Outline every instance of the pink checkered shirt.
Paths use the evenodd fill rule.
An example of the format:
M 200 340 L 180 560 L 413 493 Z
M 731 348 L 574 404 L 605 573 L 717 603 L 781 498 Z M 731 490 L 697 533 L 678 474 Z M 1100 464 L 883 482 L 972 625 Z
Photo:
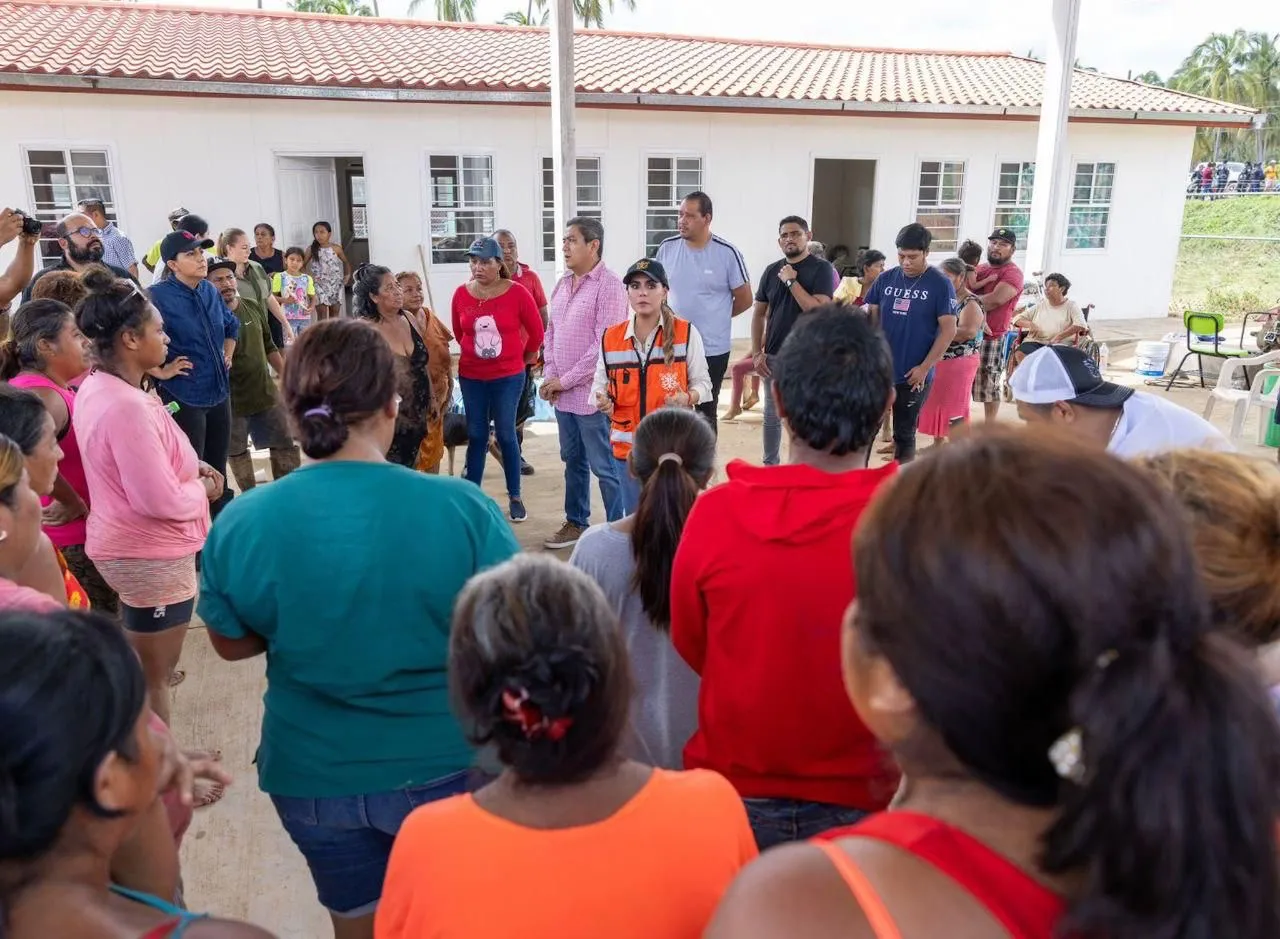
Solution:
M 601 262 L 574 286 L 574 275 L 569 271 L 555 284 L 549 307 L 549 322 L 544 341 L 544 377 L 559 378 L 564 389 L 555 405 L 558 410 L 579 415 L 596 414 L 597 408 L 590 394 L 604 330 L 627 319 L 629 312 L 627 293 L 621 279 Z

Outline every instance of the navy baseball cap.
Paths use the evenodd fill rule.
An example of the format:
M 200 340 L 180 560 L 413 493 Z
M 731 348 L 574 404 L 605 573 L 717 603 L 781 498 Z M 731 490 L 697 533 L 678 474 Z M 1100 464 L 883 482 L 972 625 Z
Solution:
M 1017 237 L 1016 232 L 1011 229 L 1004 227 L 1000 227 L 993 230 L 988 240 L 1001 240 L 1006 242 L 1016 248 L 1017 244 Z
M 1062 401 L 1089 407 L 1110 408 L 1119 407 L 1134 394 L 1134 389 L 1104 380 L 1098 365 L 1093 359 L 1074 347 L 1048 344 L 1029 354 L 1008 381 L 1015 400 L 1031 404 L 1050 404 Z
M 488 237 L 476 238 L 465 253 L 470 257 L 501 260 L 503 256 L 502 251 L 496 240 Z
M 670 290 L 668 278 L 663 265 L 657 260 L 645 258 L 637 261 L 629 268 L 623 279 L 624 285 L 628 285 L 639 276 L 646 276 L 665 287 Z
M 160 252 L 162 260 L 166 263 L 173 260 L 180 255 L 195 250 L 205 250 L 214 247 L 214 241 L 210 239 L 201 239 L 187 231 L 180 230 L 171 233 L 162 240 Z
M 215 271 L 223 269 L 228 269 L 234 272 L 238 266 L 236 262 L 226 257 L 211 257 L 208 262 L 208 269 L 207 274 L 211 275 Z

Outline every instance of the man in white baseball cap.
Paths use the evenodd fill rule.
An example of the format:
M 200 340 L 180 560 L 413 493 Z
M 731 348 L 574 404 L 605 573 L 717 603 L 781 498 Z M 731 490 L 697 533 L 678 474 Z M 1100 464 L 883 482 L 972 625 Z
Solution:
M 1026 357 L 1009 380 L 1020 418 L 1029 423 L 1049 423 L 1123 459 L 1190 448 L 1234 450 L 1224 435 L 1203 418 L 1158 395 L 1148 394 L 1104 380 L 1096 362 L 1079 350 L 1065 345 L 1044 346 Z

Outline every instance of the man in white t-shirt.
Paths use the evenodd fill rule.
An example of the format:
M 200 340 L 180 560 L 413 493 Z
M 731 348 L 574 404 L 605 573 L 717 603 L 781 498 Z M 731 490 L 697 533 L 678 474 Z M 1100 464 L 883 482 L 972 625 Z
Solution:
M 1047 422 L 1117 456 L 1125 459 L 1182 449 L 1234 450 L 1227 438 L 1205 419 L 1160 396 L 1141 392 L 1104 380 L 1096 362 L 1079 350 L 1068 346 L 1046 346 L 1028 355 L 1009 379 L 1020 417 L 1029 423 Z

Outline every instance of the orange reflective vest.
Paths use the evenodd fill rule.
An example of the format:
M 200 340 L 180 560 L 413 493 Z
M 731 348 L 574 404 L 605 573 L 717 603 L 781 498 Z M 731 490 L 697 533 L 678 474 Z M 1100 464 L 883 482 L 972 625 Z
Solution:
M 631 318 L 606 330 L 602 339 L 602 351 L 608 379 L 606 389 L 613 406 L 611 418 L 611 441 L 614 454 L 618 459 L 626 459 L 632 448 L 636 428 L 646 414 L 665 405 L 671 395 L 688 392 L 687 350 L 690 332 L 690 322 L 673 316 L 674 356 L 671 366 L 666 364 L 663 347 L 664 336 L 661 324 L 657 328 L 647 357 L 643 356 L 642 340 L 626 335 L 632 324 Z

